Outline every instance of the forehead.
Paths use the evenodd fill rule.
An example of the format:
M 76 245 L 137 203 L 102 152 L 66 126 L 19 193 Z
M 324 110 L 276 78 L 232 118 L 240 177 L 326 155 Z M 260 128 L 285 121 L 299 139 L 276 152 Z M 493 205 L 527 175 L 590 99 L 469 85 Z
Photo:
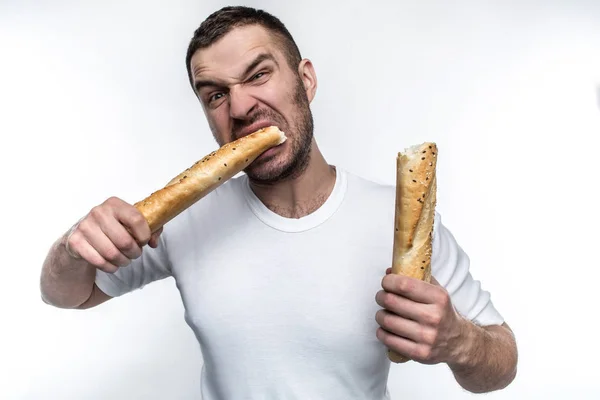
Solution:
M 201 75 L 218 73 L 219 75 L 234 76 L 239 72 L 239 68 L 243 66 L 259 54 L 267 52 L 272 54 L 275 58 L 279 58 L 280 52 L 277 47 L 274 35 L 261 26 L 255 25 L 239 27 L 233 29 L 209 47 L 197 51 L 190 60 L 192 75 L 196 77 Z

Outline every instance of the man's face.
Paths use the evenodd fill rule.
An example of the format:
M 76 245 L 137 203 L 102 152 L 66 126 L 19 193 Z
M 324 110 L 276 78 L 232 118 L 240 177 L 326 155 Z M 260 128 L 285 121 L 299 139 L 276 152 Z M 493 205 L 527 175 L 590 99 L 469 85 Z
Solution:
M 312 142 L 313 126 L 309 103 L 314 93 L 315 80 L 303 73 L 290 67 L 275 36 L 260 26 L 252 25 L 234 29 L 208 48 L 197 51 L 191 59 L 193 82 L 213 134 L 219 146 L 249 134 L 263 127 L 277 125 L 289 138 L 281 145 L 271 149 L 261 155 L 245 171 L 251 179 L 266 183 L 275 182 L 302 172 L 308 162 Z M 308 75 L 312 75 L 312 67 L 308 65 Z M 301 70 L 307 70 L 305 65 Z M 305 83 L 310 89 L 305 88 Z

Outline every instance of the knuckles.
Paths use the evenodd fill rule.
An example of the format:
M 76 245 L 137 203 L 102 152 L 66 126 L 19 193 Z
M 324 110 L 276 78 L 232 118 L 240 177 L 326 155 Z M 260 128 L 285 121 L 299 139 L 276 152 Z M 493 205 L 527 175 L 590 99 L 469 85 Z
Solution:
M 436 309 L 432 310 L 434 311 L 429 311 L 424 313 L 422 317 L 426 324 L 430 326 L 435 327 L 439 326 L 442 320 L 442 313 L 440 312 Z
M 137 212 L 131 216 L 130 222 L 135 226 L 142 228 L 146 227 L 147 223 L 144 217 L 140 212 Z M 149 229 L 145 229 L 144 231 L 148 231 L 149 232 L 145 232 L 144 237 L 147 234 L 149 240 L 150 234 Z
M 413 279 L 401 275 L 393 274 L 385 275 L 382 282 L 382 287 L 388 291 L 396 293 L 409 293 L 415 291 L 415 283 Z
M 392 293 L 384 291 L 380 291 L 377 296 L 377 303 L 382 307 L 389 310 L 394 308 L 394 306 L 396 303 L 396 297 L 397 296 Z
M 400 279 L 396 279 L 394 283 L 395 283 L 395 287 L 399 292 L 404 293 L 409 292 L 413 286 L 409 280 L 403 277 L 397 277 Z
M 443 309 L 444 309 L 450 305 L 451 301 L 449 294 L 446 290 L 442 289 L 440 289 L 440 294 L 438 300 L 438 305 Z
M 119 250 L 115 247 L 111 247 L 107 249 L 106 248 L 104 256 L 107 260 L 111 262 L 114 262 L 118 260 L 121 254 Z
M 105 218 L 106 212 L 104 207 L 102 206 L 94 206 L 90 211 L 89 216 L 93 217 L 96 221 L 99 221 Z
M 432 347 L 427 345 L 423 346 L 417 346 L 415 349 L 411 358 L 416 359 L 420 361 L 425 363 L 430 362 L 433 358 L 433 354 Z
M 88 216 L 81 221 L 79 223 L 73 232 L 72 236 L 70 237 L 74 236 L 79 232 L 80 232 L 85 235 L 86 234 L 90 233 L 92 229 L 92 223 L 89 218 Z
M 123 201 L 119 198 L 115 196 L 112 196 L 108 198 L 103 204 L 113 207 L 119 206 L 122 202 Z
M 433 329 L 425 329 L 427 328 L 423 329 L 420 336 L 421 336 L 421 342 L 427 345 L 432 346 L 435 344 L 438 336 L 438 334 L 437 330 Z
M 73 233 L 68 236 L 66 240 L 66 244 L 69 248 L 74 249 L 78 247 L 81 242 L 81 238 L 79 233 L 76 229 Z
M 139 251 L 138 245 L 135 242 L 131 237 L 122 237 L 117 239 L 116 239 L 114 243 L 118 250 L 122 252 L 128 252 L 132 253 L 136 255 L 137 258 Z M 117 256 L 121 254 L 116 252 Z

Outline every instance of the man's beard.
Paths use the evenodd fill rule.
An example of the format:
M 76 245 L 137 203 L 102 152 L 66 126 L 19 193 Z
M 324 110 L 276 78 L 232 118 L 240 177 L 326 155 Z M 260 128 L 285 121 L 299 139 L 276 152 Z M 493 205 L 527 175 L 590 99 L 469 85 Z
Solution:
M 262 184 L 272 184 L 301 175 L 306 169 L 309 164 L 314 125 L 309 103 L 302 81 L 298 78 L 296 87 L 293 96 L 294 103 L 297 107 L 298 113 L 289 125 L 285 123 L 285 119 L 278 113 L 271 109 L 260 109 L 248 120 L 243 121 L 243 126 L 239 126 L 235 120 L 233 132 L 239 131 L 245 127 L 259 120 L 268 120 L 277 125 L 287 136 L 291 152 L 288 156 L 283 155 L 281 160 L 276 159 L 260 160 L 258 164 L 252 164 L 244 170 L 250 180 Z

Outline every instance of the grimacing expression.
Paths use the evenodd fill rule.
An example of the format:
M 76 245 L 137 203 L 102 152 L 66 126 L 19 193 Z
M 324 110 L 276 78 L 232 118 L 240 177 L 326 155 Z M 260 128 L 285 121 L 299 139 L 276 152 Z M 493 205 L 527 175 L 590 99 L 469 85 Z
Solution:
M 250 179 L 264 183 L 276 182 L 302 172 L 308 164 L 313 135 L 313 122 L 310 103 L 314 94 L 314 88 L 307 93 L 306 84 L 314 86 L 314 81 L 300 73 L 298 69 L 292 69 L 287 62 L 278 40 L 272 33 L 257 25 L 235 28 L 209 47 L 197 51 L 191 59 L 191 67 L 195 89 L 214 137 L 219 146 L 244 136 L 264 127 L 276 125 L 287 135 L 286 142 L 264 153 L 245 170 Z

